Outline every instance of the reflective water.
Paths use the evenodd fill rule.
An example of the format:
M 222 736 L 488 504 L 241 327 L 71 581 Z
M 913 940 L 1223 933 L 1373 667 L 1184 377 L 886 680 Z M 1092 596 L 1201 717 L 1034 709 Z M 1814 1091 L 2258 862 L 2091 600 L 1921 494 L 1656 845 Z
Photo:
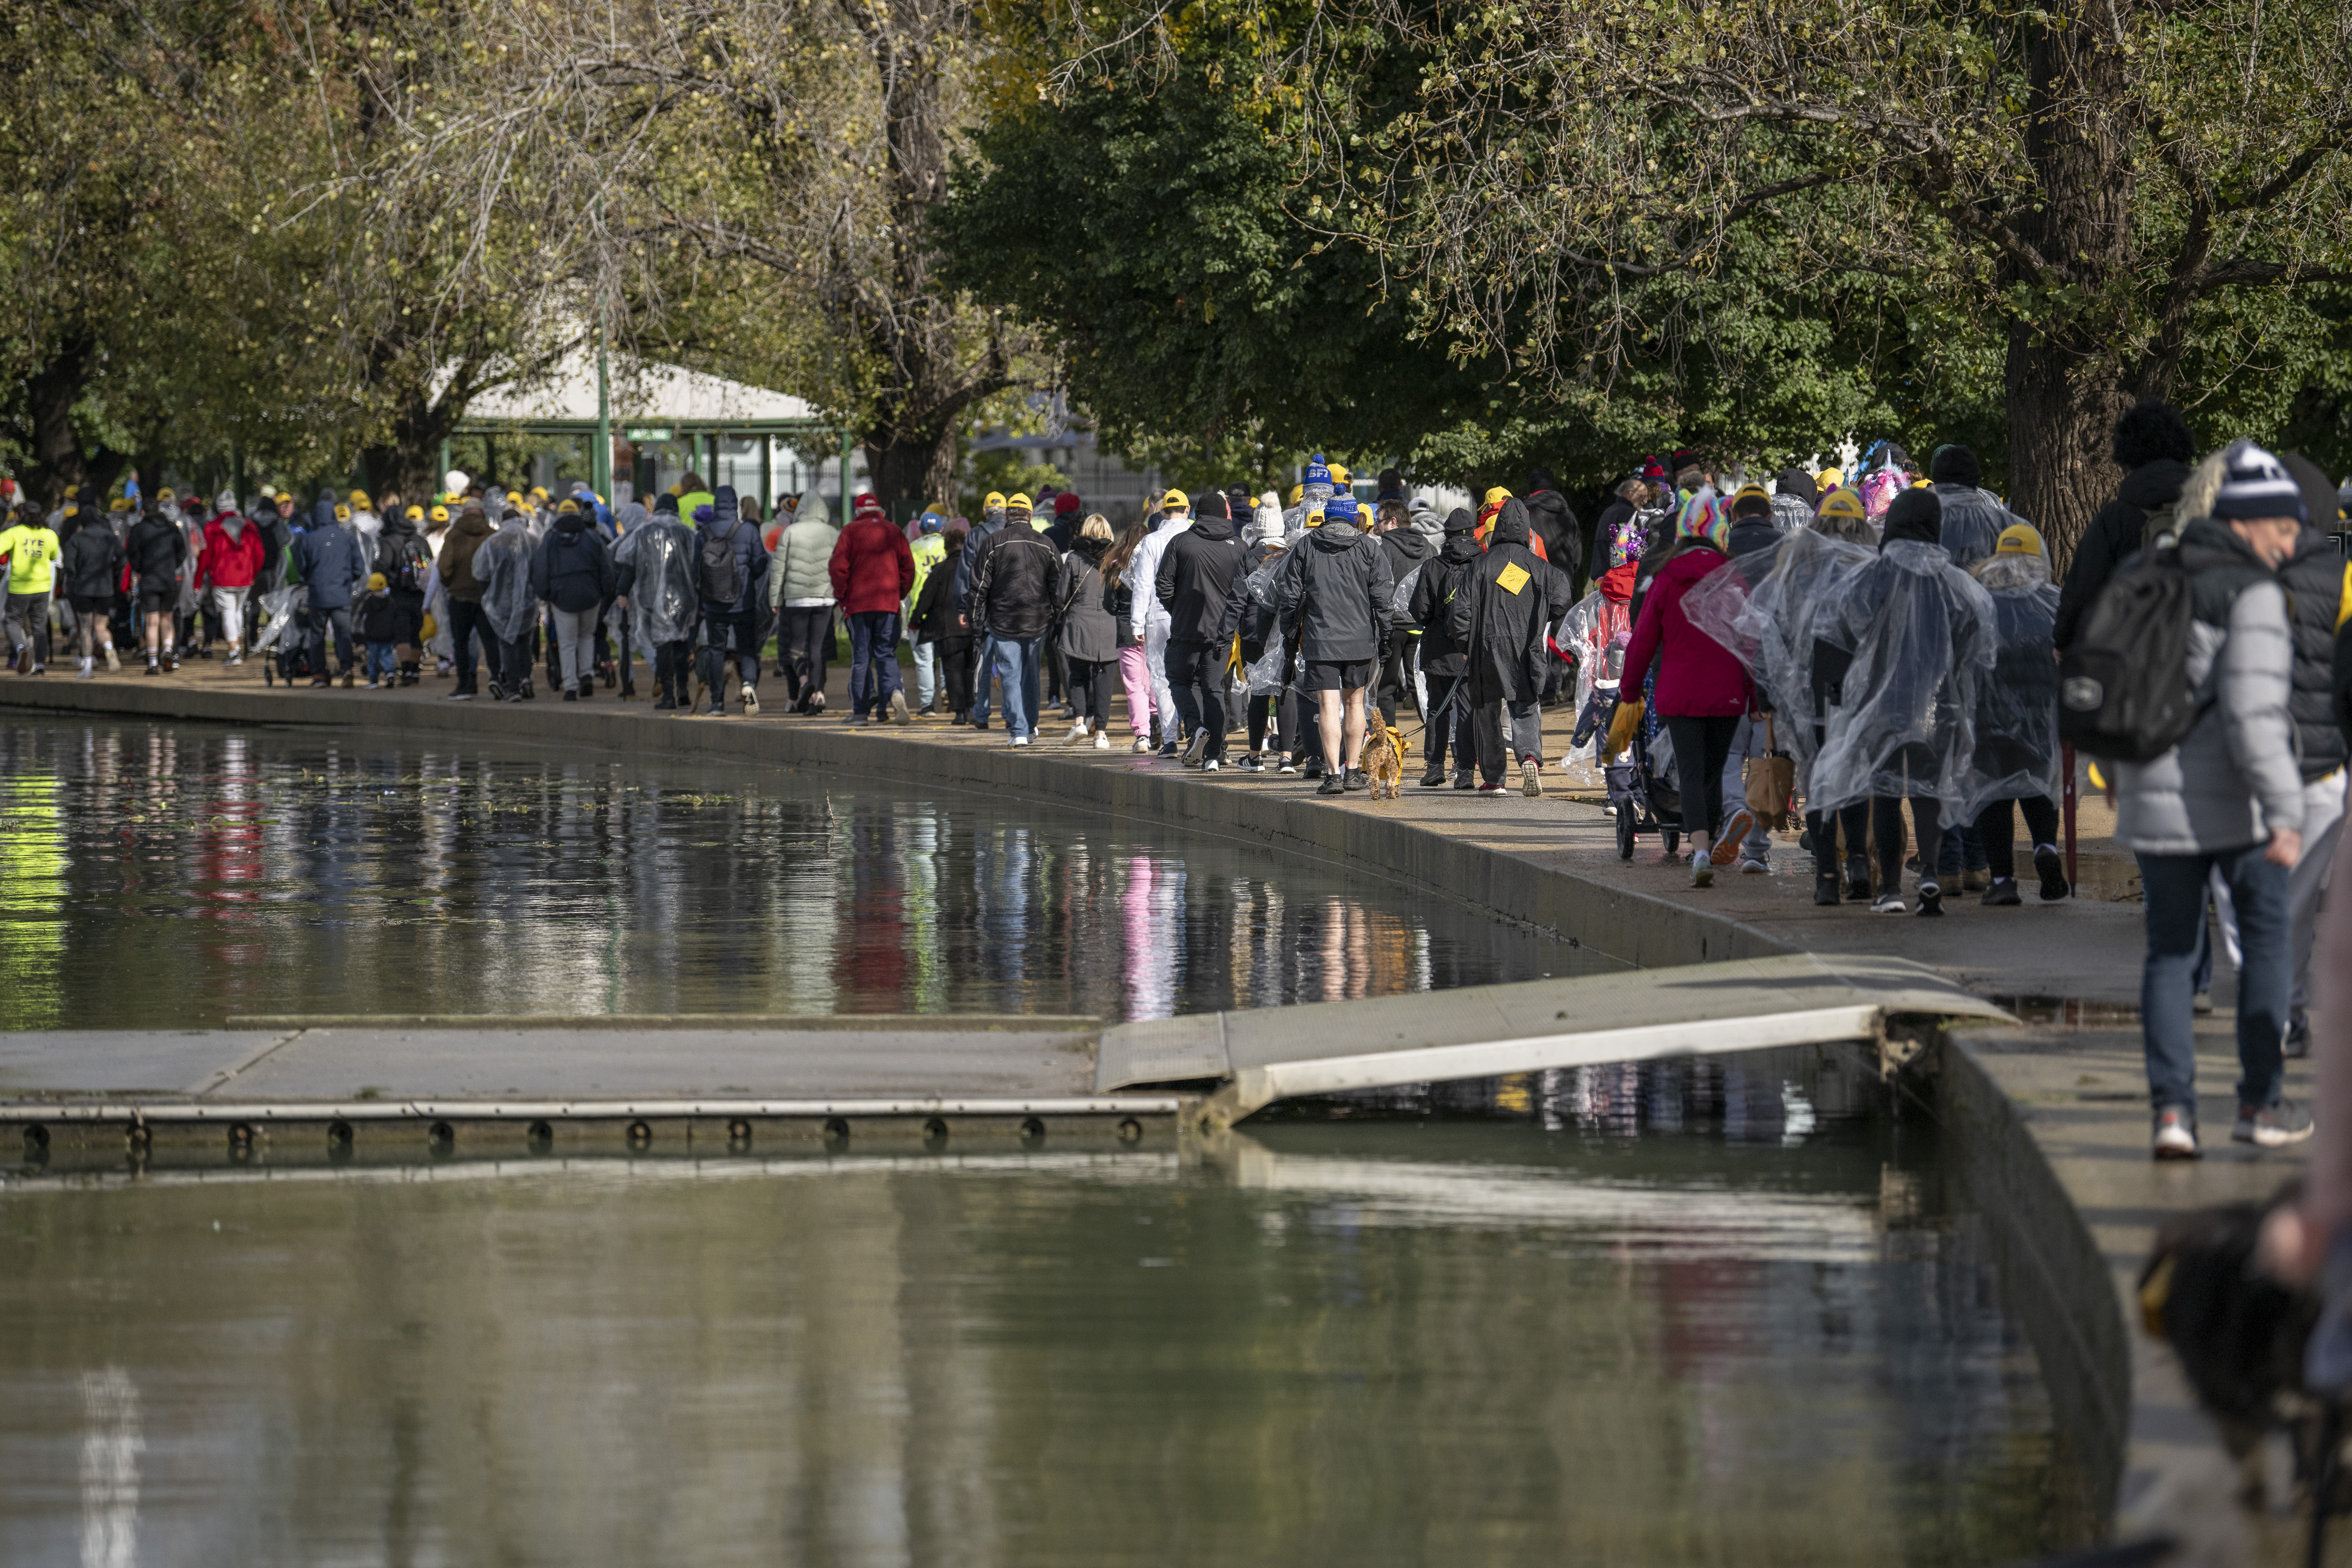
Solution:
M 1920 1129 L 1861 1113 L 1862 1076 L 1797 1052 L 1584 1072 L 1403 1099 L 1404 1113 L 1310 1108 L 1182 1155 L 1003 1155 L 440 1167 L 367 1177 L 325 1172 L 0 1184 L 0 1563 L 46 1563 L 1546 1564 L 2003 1563 L 2079 1543 L 2090 1531 L 2072 1467 L 1965 1205 Z
M 0 728 L 0 1029 L 216 1024 L 228 1013 L 741 1013 L 908 1012 L 1092 1013 L 1114 1018 L 1367 995 L 1573 973 L 1592 955 L 1388 883 L 1234 841 L 1170 836 L 1037 803 L 735 763 L 195 726 L 4 717 Z

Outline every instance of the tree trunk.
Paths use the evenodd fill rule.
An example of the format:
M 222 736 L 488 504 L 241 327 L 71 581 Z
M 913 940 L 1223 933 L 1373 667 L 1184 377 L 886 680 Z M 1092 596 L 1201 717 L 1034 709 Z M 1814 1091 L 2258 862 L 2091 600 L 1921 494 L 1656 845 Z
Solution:
M 462 402 L 446 395 L 437 402 L 429 399 L 422 388 L 411 388 L 402 396 L 386 440 L 362 448 L 360 465 L 373 495 L 394 490 L 415 502 L 438 490 L 441 482 L 440 450 L 463 409 Z
M 2070 287 L 2079 291 L 2082 305 L 2044 304 L 2039 321 L 2011 320 L 2006 353 L 2006 384 L 2011 437 L 2011 506 L 2041 529 L 2059 572 L 2117 478 L 2109 458 L 2111 428 L 2122 407 L 2122 333 L 2099 303 L 2103 291 L 2128 275 L 2132 248 L 2129 226 L 2134 181 L 2127 131 L 2117 120 L 2126 98 L 2124 58 L 2089 14 L 2058 11 L 2036 32 L 2032 47 L 2025 152 L 2040 189 L 2011 219 L 2020 235 L 2044 261 L 2042 276 L 2022 278 L 2047 300 Z M 2012 262 L 2004 266 L 2005 281 L 2020 280 L 2020 268 Z
M 900 431 L 886 427 L 867 432 L 862 440 L 876 496 L 895 513 L 901 509 L 953 503 L 955 493 L 957 442 L 952 427 L 937 432 Z
M 24 384 L 30 438 L 30 459 L 23 478 L 27 494 L 45 510 L 61 502 L 67 486 L 108 485 L 121 465 L 119 458 L 101 475 L 94 475 L 73 425 L 72 411 L 84 392 L 98 351 L 95 339 L 86 335 L 69 340 Z

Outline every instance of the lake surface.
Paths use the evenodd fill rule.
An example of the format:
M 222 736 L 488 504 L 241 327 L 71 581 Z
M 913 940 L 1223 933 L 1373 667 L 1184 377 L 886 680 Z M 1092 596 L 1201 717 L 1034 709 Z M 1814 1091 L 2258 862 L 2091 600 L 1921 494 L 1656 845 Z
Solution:
M 0 718 L 0 1029 L 217 1025 L 230 1013 L 1082 1013 L 1119 1020 L 1568 974 L 1606 961 L 1446 900 L 1243 842 L 1168 834 L 1039 802 L 745 764 L 524 747 L 456 746 L 215 726 Z
M 2033 1364 L 1927 1137 L 1869 1111 L 1862 1074 L 1804 1051 L 1585 1071 L 1293 1112 L 1189 1152 L 448 1165 L 397 1173 L 238 1173 L 0 1183 L 0 1562 L 47 1563 L 1547 1564 L 1955 1564 L 2023 1562 L 2088 1537 L 2087 1511 Z

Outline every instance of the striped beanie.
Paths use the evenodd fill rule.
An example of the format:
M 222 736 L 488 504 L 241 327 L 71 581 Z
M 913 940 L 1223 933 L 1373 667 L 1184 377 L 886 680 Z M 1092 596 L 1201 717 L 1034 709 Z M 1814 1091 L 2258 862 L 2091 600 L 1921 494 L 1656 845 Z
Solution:
M 2213 516 L 2226 521 L 2291 517 L 2305 523 L 2309 521 L 2300 488 L 2281 461 L 2273 455 L 2246 439 L 2234 442 L 2225 452 L 2223 478 L 2213 505 Z

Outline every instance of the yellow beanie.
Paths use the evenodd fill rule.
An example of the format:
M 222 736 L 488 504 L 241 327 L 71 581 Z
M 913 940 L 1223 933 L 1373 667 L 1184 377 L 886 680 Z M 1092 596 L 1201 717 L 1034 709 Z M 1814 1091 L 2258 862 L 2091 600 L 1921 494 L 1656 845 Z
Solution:
M 333 514 L 336 521 L 340 522 L 351 521 L 351 509 L 347 506 L 339 504 L 334 507 Z

